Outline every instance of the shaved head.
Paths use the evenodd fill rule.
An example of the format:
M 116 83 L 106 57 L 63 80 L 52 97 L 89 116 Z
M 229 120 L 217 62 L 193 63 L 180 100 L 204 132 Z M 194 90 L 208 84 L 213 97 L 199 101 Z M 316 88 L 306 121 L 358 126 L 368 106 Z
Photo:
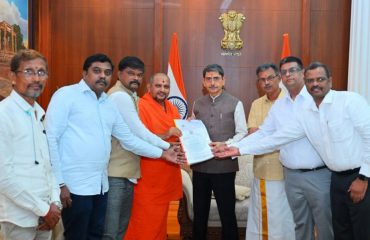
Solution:
M 154 100 L 163 105 L 169 94 L 170 90 L 170 80 L 167 74 L 161 73 L 156 73 L 150 78 L 148 87 L 148 91 Z
M 163 73 L 156 73 L 150 77 L 149 82 L 151 84 L 153 84 L 155 78 L 167 79 L 168 83 L 170 83 L 170 80 L 167 74 Z

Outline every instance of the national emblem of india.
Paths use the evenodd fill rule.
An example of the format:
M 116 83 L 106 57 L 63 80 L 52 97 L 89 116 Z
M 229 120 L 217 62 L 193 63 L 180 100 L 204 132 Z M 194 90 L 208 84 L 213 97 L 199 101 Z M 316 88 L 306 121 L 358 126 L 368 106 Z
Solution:
M 222 13 L 219 19 L 221 21 L 224 31 L 224 36 L 222 40 L 221 41 L 221 47 L 222 49 L 233 50 L 238 50 L 242 48 L 243 46 L 243 42 L 240 37 L 240 30 L 245 19 L 246 19 L 244 15 L 233 10 L 231 10 L 226 13 Z

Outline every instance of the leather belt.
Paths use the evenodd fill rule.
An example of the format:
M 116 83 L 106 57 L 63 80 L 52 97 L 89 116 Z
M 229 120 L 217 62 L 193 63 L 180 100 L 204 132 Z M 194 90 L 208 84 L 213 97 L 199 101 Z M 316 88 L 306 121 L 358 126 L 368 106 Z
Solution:
M 327 166 L 325 165 L 322 166 L 310 169 L 296 169 L 302 172 L 306 172 L 315 171 L 327 168 Z
M 345 176 L 347 175 L 351 175 L 357 173 L 359 173 L 360 168 L 354 168 L 356 169 L 352 169 L 344 171 L 337 172 L 335 171 L 331 171 L 336 174 Z

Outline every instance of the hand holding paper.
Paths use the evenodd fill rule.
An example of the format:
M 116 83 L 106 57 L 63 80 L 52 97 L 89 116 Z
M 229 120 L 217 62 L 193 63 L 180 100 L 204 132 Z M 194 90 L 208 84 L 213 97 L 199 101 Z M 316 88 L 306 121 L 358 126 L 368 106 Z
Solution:
M 211 141 L 205 126 L 200 120 L 175 120 L 176 127 L 181 130 L 182 134 L 180 138 L 189 166 L 190 165 L 204 161 L 208 160 L 214 157 L 212 153 L 211 148 L 209 145 Z

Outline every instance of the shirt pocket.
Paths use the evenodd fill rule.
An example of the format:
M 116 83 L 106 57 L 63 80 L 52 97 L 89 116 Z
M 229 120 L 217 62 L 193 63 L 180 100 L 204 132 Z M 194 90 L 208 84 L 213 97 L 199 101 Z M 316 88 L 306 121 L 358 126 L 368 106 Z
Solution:
M 331 141 L 336 142 L 343 142 L 350 141 L 351 137 L 353 134 L 354 129 L 350 126 L 352 125 L 349 119 L 345 118 L 341 120 L 338 120 L 328 121 L 328 130 L 330 137 Z

